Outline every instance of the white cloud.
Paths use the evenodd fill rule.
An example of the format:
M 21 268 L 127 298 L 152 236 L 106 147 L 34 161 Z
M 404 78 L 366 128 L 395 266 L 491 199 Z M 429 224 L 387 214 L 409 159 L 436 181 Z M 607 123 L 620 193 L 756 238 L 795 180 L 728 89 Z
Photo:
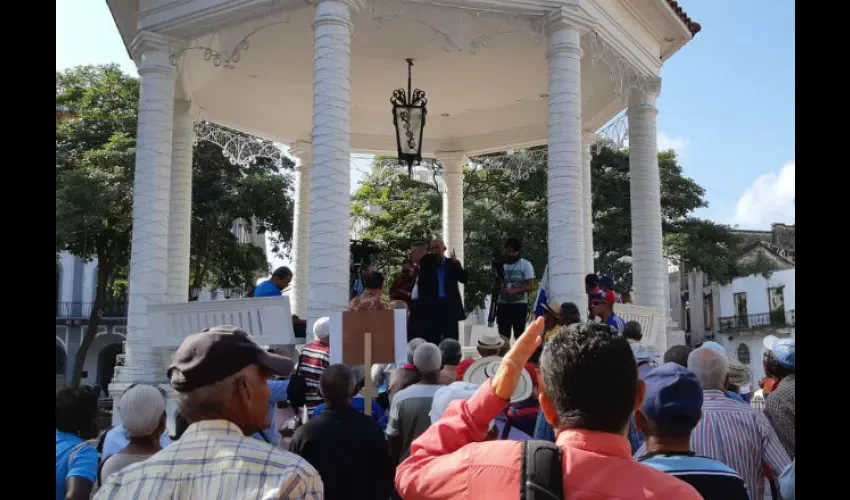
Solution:
M 734 222 L 743 228 L 752 229 L 768 229 L 771 223 L 779 222 L 784 223 L 794 223 L 795 217 L 795 161 L 791 161 L 783 166 L 779 171 L 761 175 L 749 186 L 739 198 L 736 204 Z
M 672 137 L 668 135 L 663 131 L 659 131 L 657 135 L 657 149 L 660 151 L 671 149 L 675 150 L 679 155 L 686 148 L 688 144 L 686 139 L 682 137 Z

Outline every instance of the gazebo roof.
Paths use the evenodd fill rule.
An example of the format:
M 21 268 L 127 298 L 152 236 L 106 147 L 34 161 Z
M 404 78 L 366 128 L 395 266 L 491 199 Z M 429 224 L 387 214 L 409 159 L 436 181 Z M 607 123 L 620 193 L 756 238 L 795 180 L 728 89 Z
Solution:
M 543 144 L 547 139 L 548 71 L 543 13 L 563 4 L 561 0 L 441 0 L 438 4 L 397 0 L 359 0 L 362 6 L 351 15 L 354 27 L 351 44 L 351 151 L 394 154 L 396 147 L 389 102 L 393 89 L 406 86 L 406 57 L 414 58 L 413 86 L 427 91 L 429 108 L 422 153 L 429 156 L 439 151 L 464 151 L 471 155 Z M 206 0 L 190 3 L 167 0 L 107 0 L 126 43 L 130 46 L 138 30 L 148 30 L 186 41 L 186 46 L 172 45 L 173 60 L 179 71 L 178 95 L 192 102 L 199 114 L 195 117 L 284 143 L 309 140 L 312 127 L 313 63 L 313 8 L 297 0 L 272 2 L 243 0 L 242 5 L 253 4 L 253 10 L 222 13 L 228 1 Z M 582 38 L 582 120 L 585 130 L 597 130 L 626 106 L 615 80 L 627 78 L 617 72 L 627 67 L 647 77 L 657 76 L 662 62 L 685 44 L 698 29 L 674 0 L 625 0 L 611 5 L 593 0 L 578 1 L 588 19 L 596 19 Z M 604 57 L 599 55 L 600 46 L 607 51 Z M 187 10 L 197 5 L 199 12 Z

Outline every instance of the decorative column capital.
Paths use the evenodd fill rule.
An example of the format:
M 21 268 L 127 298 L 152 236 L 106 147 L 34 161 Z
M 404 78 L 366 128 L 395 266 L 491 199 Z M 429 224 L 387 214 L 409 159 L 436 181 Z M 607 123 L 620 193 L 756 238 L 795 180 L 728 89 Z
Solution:
M 140 75 L 146 72 L 173 72 L 174 70 L 171 61 L 171 54 L 187 46 L 187 41 L 153 32 L 145 31 L 141 31 L 136 35 L 129 48 L 131 55 L 139 70 Z
M 595 18 L 591 15 L 581 6 L 581 0 L 566 0 L 565 4 L 554 10 L 546 13 L 546 28 L 549 33 L 553 34 L 562 29 L 567 28 L 571 28 L 577 31 L 581 35 L 595 30 L 598 23 Z
M 437 151 L 435 157 L 443 167 L 444 171 L 451 170 L 461 171 L 463 166 L 469 163 L 469 159 L 464 151 Z
M 365 6 L 364 0 L 314 0 L 316 11 L 314 20 L 312 24 L 313 29 L 316 30 L 318 26 L 325 25 L 336 25 L 344 27 L 353 32 L 353 26 L 351 14 L 360 10 Z
M 629 100 L 628 105 L 630 108 L 635 107 L 641 107 L 655 109 L 655 103 L 661 91 L 661 77 L 655 77 L 648 80 L 637 88 L 633 88 L 629 94 Z

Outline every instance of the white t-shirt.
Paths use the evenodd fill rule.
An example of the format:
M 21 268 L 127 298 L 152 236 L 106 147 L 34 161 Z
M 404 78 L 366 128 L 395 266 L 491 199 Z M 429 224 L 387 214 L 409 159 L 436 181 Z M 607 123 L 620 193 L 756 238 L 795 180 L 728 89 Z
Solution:
M 526 280 L 533 280 L 535 277 L 533 267 L 526 259 L 521 258 L 512 264 L 504 263 L 504 274 L 505 288 L 521 288 Z M 498 303 L 502 304 L 527 303 L 528 299 L 528 293 L 514 295 L 508 295 L 500 294 Z

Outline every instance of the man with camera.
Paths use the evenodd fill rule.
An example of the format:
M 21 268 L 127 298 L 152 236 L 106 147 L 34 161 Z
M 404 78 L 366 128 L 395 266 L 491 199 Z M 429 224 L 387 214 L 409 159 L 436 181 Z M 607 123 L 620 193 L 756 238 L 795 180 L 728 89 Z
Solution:
M 510 339 L 512 332 L 518 338 L 525 329 L 528 313 L 528 293 L 533 290 L 534 271 L 530 262 L 520 257 L 521 243 L 517 238 L 507 238 L 505 245 L 505 258 L 502 277 L 503 283 L 502 289 L 499 294 L 496 315 L 496 320 L 499 334 Z

